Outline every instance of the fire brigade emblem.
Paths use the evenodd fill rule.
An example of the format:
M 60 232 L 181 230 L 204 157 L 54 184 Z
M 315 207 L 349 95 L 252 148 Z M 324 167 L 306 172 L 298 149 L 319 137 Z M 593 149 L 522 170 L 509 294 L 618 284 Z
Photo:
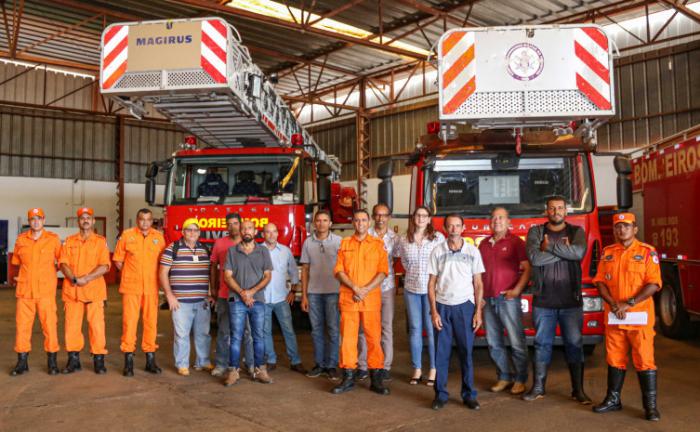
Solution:
M 656 251 L 652 251 L 651 250 L 650 255 L 654 264 L 659 264 L 659 260 L 658 255 Z
M 533 45 L 528 43 L 521 43 L 515 45 L 509 49 L 506 55 L 507 69 L 509 74 L 514 78 L 520 81 L 530 81 L 538 77 L 542 72 L 544 65 L 544 58 L 540 49 Z

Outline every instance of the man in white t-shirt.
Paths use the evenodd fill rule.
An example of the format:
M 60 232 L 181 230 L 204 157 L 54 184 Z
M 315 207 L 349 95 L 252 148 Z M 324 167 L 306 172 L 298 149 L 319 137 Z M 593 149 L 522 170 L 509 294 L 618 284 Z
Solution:
M 485 271 L 481 256 L 477 248 L 467 243 L 461 236 L 464 229 L 462 216 L 458 214 L 451 214 L 445 217 L 444 226 L 448 239 L 433 249 L 428 267 L 429 279 L 428 292 L 435 337 L 435 357 L 436 367 L 435 398 L 432 404 L 433 409 L 438 410 L 445 406 L 449 396 L 447 389 L 448 371 L 453 343 L 456 345 L 462 372 L 461 396 L 464 404 L 469 409 L 478 410 L 480 406 L 476 398 L 477 393 L 473 384 L 473 371 L 472 352 L 474 333 L 482 326 L 482 314 L 481 307 L 483 292 L 481 274 Z

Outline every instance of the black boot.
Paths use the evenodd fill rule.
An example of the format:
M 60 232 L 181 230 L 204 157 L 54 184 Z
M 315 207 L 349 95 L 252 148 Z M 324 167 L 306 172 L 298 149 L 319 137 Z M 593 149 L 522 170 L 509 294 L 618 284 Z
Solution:
M 95 354 L 93 358 L 94 366 L 94 370 L 96 374 L 105 374 L 107 371 L 105 367 L 104 359 L 104 355 L 100 354 L 96 355 Z
M 159 374 L 163 371 L 158 366 L 156 363 L 155 358 L 155 352 L 148 352 L 150 353 L 146 353 L 146 363 L 145 370 L 150 373 L 157 374 Z
M 606 397 L 600 404 L 593 407 L 593 412 L 598 413 L 604 413 L 614 411 L 618 411 L 622 409 L 621 398 L 621 391 L 624 381 L 626 371 L 623 369 L 619 369 L 608 365 L 607 392 Z
M 68 352 L 68 360 L 66 366 L 62 371 L 63 374 L 67 374 L 72 373 L 76 371 L 81 371 L 81 366 L 79 356 L 79 352 Z
M 26 352 L 24 353 L 18 353 L 18 359 L 15 368 L 11 371 L 10 375 L 15 376 L 23 374 L 29 371 L 28 364 L 28 353 Z
M 130 377 L 134 375 L 134 353 L 132 352 L 129 352 L 125 353 L 125 363 L 123 372 L 123 376 Z
M 533 385 L 531 389 L 526 393 L 522 397 L 523 400 L 529 401 L 533 401 L 540 398 L 544 397 L 545 393 L 545 388 L 547 375 L 547 371 L 548 365 L 542 362 L 534 362 L 533 365 Z
M 376 393 L 383 395 L 390 395 L 390 390 L 384 386 L 383 382 L 384 378 L 384 373 L 385 373 L 383 369 L 371 369 L 370 372 L 371 382 L 370 386 L 370 390 Z
M 57 365 L 57 353 L 53 352 L 55 353 L 47 353 L 47 357 L 48 373 L 50 375 L 56 375 L 59 373 L 59 369 Z
M 638 377 L 642 393 L 642 400 L 646 419 L 650 421 L 660 421 L 660 414 L 657 408 L 656 402 L 657 388 L 657 370 L 646 370 L 644 371 L 638 371 Z
M 575 400 L 585 405 L 590 405 L 592 402 L 590 398 L 585 394 L 583 387 L 584 367 L 584 363 L 582 362 L 580 363 L 569 363 L 568 365 L 570 374 L 572 390 L 571 397 Z
M 345 369 L 343 372 L 343 378 L 341 382 L 338 386 L 334 387 L 331 392 L 334 394 L 339 394 L 344 393 L 353 389 L 354 387 L 354 369 Z

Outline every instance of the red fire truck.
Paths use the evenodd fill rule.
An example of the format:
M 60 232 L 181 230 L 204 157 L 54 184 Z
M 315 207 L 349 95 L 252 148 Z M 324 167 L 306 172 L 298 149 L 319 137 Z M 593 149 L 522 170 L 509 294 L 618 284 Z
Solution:
M 196 18 L 189 19 L 112 24 L 103 32 L 100 85 L 102 93 L 110 96 L 138 117 L 153 109 L 194 135 L 169 160 L 153 162 L 146 173 L 146 202 L 155 205 L 156 179 L 160 173 L 165 173 L 164 230 L 169 241 L 179 238 L 181 225 L 186 218 L 198 218 L 204 242 L 225 235 L 225 214 L 238 212 L 244 219 L 253 220 L 259 229 L 269 222 L 274 222 L 280 231 L 279 241 L 291 248 L 295 256 L 300 255 L 313 211 L 318 208 L 333 208 L 335 222 L 347 222 L 353 202 L 344 198 L 354 196 L 335 182 L 341 172 L 338 159 L 326 154 L 304 129 L 275 90 L 272 83 L 252 61 L 235 28 L 220 18 Z
M 695 333 L 694 321 L 700 318 L 700 229 L 697 221 L 700 210 L 697 203 L 700 192 L 700 136 L 679 142 L 672 142 L 666 147 L 661 146 L 633 160 L 633 186 L 635 193 L 635 210 L 642 226 L 644 240 L 657 248 L 661 257 L 663 287 L 656 299 L 659 326 L 664 335 L 674 338 L 688 337 Z
M 592 281 L 602 248 L 598 219 L 591 153 L 595 151 L 595 126 L 614 114 L 612 59 L 607 37 L 600 27 L 592 25 L 572 25 L 450 30 L 438 42 L 439 122 L 428 124 L 428 134 L 422 137 L 408 163 L 412 168 L 410 211 L 421 205 L 432 209 L 434 226 L 442 227 L 445 214 L 457 212 L 465 217 L 465 240 L 476 245 L 490 233 L 488 216 L 493 205 L 505 206 L 511 214 L 513 233 L 524 238 L 532 226 L 544 223 L 544 198 L 553 194 L 566 197 L 569 222 L 583 227 L 587 237 L 587 252 L 582 262 L 583 276 L 584 343 L 588 352 L 603 338 L 603 301 Z M 533 341 L 532 296 L 526 292 L 521 300 L 528 342 Z M 384 165 L 380 170 L 380 200 L 385 200 L 391 185 L 391 171 Z M 483 130 L 464 133 L 456 133 L 456 123 L 464 123 Z M 629 184 L 624 162 L 619 164 L 622 185 Z M 578 128 L 571 121 L 580 121 Z

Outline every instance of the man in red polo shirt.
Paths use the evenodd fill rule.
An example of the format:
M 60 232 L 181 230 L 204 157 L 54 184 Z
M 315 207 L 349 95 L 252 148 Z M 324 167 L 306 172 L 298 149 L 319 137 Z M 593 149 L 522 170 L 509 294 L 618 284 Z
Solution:
M 509 232 L 510 221 L 508 211 L 502 207 L 495 207 L 491 213 L 490 226 L 492 235 L 481 242 L 479 248 L 486 271 L 482 277 L 484 288 L 484 301 L 483 316 L 490 357 L 496 365 L 498 381 L 490 390 L 494 392 L 500 392 L 512 385 L 511 394 L 520 394 L 524 392 L 527 379 L 528 354 L 523 324 L 520 295 L 527 285 L 530 275 L 530 265 L 527 258 L 525 241 Z M 511 348 L 510 356 L 503 336 L 505 328 Z M 514 369 L 511 368 L 511 359 Z

